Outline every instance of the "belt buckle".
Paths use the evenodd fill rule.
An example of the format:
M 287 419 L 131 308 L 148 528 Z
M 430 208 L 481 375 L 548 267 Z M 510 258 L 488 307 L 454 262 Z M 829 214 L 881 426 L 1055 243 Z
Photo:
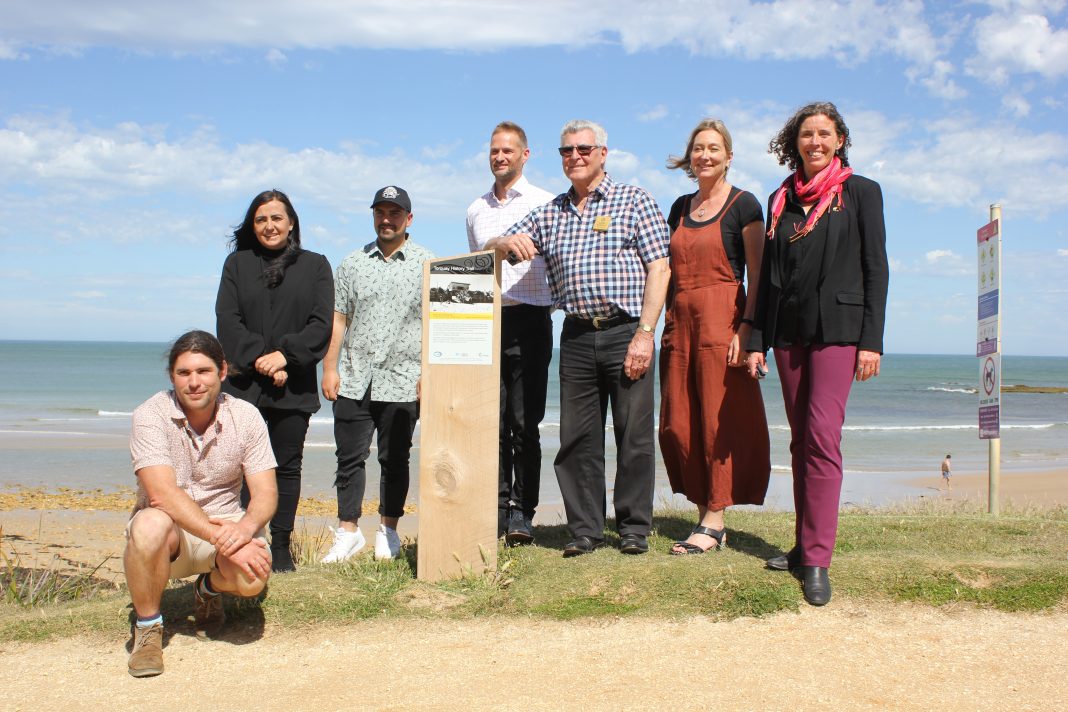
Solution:
M 599 330 L 603 328 L 601 324 L 609 319 L 609 317 L 596 316 L 591 319 L 594 329 Z

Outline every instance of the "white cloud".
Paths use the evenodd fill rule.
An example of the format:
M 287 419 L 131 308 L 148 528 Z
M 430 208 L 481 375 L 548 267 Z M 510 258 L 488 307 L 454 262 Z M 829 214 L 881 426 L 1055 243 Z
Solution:
M 250 189 L 275 186 L 287 191 L 309 219 L 306 229 L 320 221 L 320 233 L 308 232 L 317 244 L 341 244 L 351 238 L 346 221 L 364 216 L 368 196 L 386 182 L 398 182 L 412 193 L 420 218 L 451 219 L 487 184 L 484 150 L 456 155 L 462 142 L 392 149 L 356 138 L 336 147 L 310 146 L 288 148 L 262 142 L 226 144 L 208 127 L 180 135 L 159 126 L 124 123 L 109 127 L 76 126 L 64 118 L 15 117 L 0 127 L 0 230 L 0 239 L 10 243 L 11 230 L 30 227 L 65 245 L 98 239 L 98 225 L 107 224 L 106 240 L 131 245 L 162 239 L 190 244 L 222 245 L 226 227 L 237 220 L 232 207 L 247 199 Z M 981 210 L 993 202 L 1003 203 L 1007 215 L 1046 216 L 1068 203 L 1068 136 L 1061 133 L 1037 133 L 993 119 L 959 115 L 930 123 L 841 105 L 856 142 L 849 155 L 854 169 L 880 182 L 889 201 L 914 201 L 937 210 L 959 207 Z M 705 113 L 722 118 L 732 130 L 735 154 L 731 180 L 763 199 L 787 173 L 767 152 L 767 138 L 775 133 L 793 108 L 767 102 L 755 105 L 735 103 L 705 107 Z M 681 171 L 665 171 L 662 160 L 683 150 L 682 136 L 674 150 L 650 157 L 612 147 L 607 166 L 614 179 L 641 184 L 663 203 L 694 188 Z M 565 186 L 555 170 L 545 177 L 531 173 L 530 179 L 555 191 Z M 174 198 L 198 202 L 194 216 L 175 209 Z M 26 224 L 24 215 L 48 216 L 37 225 Z M 121 217 L 112 214 L 121 204 Z
M 959 112 L 941 120 L 921 121 L 904 114 L 892 116 L 844 103 L 838 103 L 855 142 L 849 150 L 850 163 L 856 171 L 881 183 L 884 193 L 938 208 L 951 207 L 984 208 L 994 202 L 1002 202 L 1007 212 L 1017 211 L 1043 217 L 1068 204 L 1068 133 L 1038 132 L 995 118 Z M 731 169 L 732 182 L 763 196 L 784 178 L 786 171 L 767 151 L 769 138 L 775 135 L 795 107 L 768 102 L 749 104 L 733 103 L 704 106 L 704 114 L 722 118 L 732 133 L 735 157 Z M 681 143 L 673 153 L 683 151 Z
M 48 0 L 35 3 L 18 3 L 6 8 L 0 38 L 0 58 L 25 48 L 42 47 L 52 51 L 97 46 L 117 47 L 149 52 L 211 52 L 227 48 L 267 48 L 276 53 L 294 49 L 390 48 L 407 50 L 430 49 L 481 51 L 520 47 L 564 47 L 571 49 L 598 44 L 619 44 L 630 54 L 678 45 L 697 55 L 786 60 L 829 60 L 851 67 L 880 56 L 896 57 L 912 68 L 910 77 L 938 96 L 957 99 L 963 91 L 951 80 L 952 65 L 944 61 L 945 40 L 935 35 L 920 0 L 885 3 L 874 0 L 775 0 L 771 2 L 712 0 L 678 0 L 669 8 L 642 0 L 586 0 L 579 21 L 561 22 L 574 11 L 573 3 L 557 0 L 536 3 L 502 0 L 491 13 L 479 0 L 454 0 L 446 5 L 435 0 L 370 0 L 346 4 L 325 0 L 307 0 L 299 4 L 277 0 L 188 1 L 182 4 L 142 3 L 131 13 L 128 0 L 96 0 L 88 13 L 82 0 Z
M 1053 79 L 1068 76 L 1068 30 L 1052 27 L 1048 18 L 1040 14 L 1016 11 L 1020 9 L 1052 9 L 1049 3 L 1012 3 L 1018 7 L 1007 7 L 1004 12 L 996 12 L 976 22 L 974 36 L 976 54 L 967 61 L 969 74 L 996 85 L 1004 85 L 1013 73 L 1034 73 Z
M 105 297 L 107 293 L 97 290 L 91 290 L 89 291 L 84 291 L 72 292 L 70 296 L 77 299 L 100 299 Z
M 7 41 L 0 37 L 0 60 L 11 60 L 26 59 L 27 55 L 24 53 L 19 51 L 15 43 Z
M 443 160 L 452 154 L 463 142 L 459 140 L 455 140 L 451 142 L 439 144 L 434 146 L 428 146 L 421 149 L 422 156 L 431 160 Z
M 156 196 L 170 192 L 213 199 L 244 197 L 250 186 L 284 186 L 291 197 L 311 199 L 342 212 L 365 211 L 367 197 L 385 181 L 399 182 L 414 195 L 422 213 L 438 214 L 458 204 L 466 205 L 485 181 L 484 161 L 451 163 L 442 161 L 459 143 L 413 149 L 427 158 L 423 162 L 399 149 L 373 154 L 361 143 L 332 149 L 312 146 L 292 150 L 260 142 L 224 146 L 209 128 L 176 138 L 157 128 L 125 123 L 112 128 L 78 127 L 63 119 L 16 117 L 0 128 L 0 185 L 34 186 L 67 200 L 80 196 L 102 201 L 136 196 Z M 146 212 L 143 220 L 135 219 L 116 228 L 118 235 L 153 234 L 149 227 L 159 217 Z M 77 237 L 84 224 L 72 218 L 71 237 Z M 190 224 L 190 234 L 204 236 Z M 181 225 L 172 228 L 180 235 Z
M 944 60 L 936 60 L 928 65 L 918 64 L 911 67 L 905 72 L 910 81 L 916 82 L 928 90 L 929 94 L 948 100 L 955 100 L 964 98 L 967 93 L 952 79 L 956 71 L 952 63 Z
M 892 274 L 925 277 L 929 276 L 950 277 L 974 276 L 976 267 L 971 259 L 965 259 L 951 250 L 945 249 L 934 249 L 926 252 L 922 259 L 907 261 L 894 258 L 889 258 Z
M 1063 248 L 1057 250 L 1057 255 L 1060 256 L 1068 257 L 1068 249 L 1063 249 Z
M 643 122 L 654 122 L 664 118 L 668 115 L 668 110 L 665 104 L 659 104 L 648 111 L 641 113 L 637 116 L 638 121 Z
M 1068 134 L 1049 132 L 1036 133 L 1018 125 L 961 114 L 919 125 L 906 118 L 890 118 L 874 112 L 856 114 L 860 121 L 847 116 L 855 142 L 850 154 L 851 163 L 863 171 L 879 160 L 883 163 L 876 177 L 884 187 L 922 204 L 977 207 L 1000 201 L 1008 210 L 1031 211 L 1042 217 L 1068 203 Z
M 1022 96 L 1018 94 L 1005 94 L 1002 99 L 1002 106 L 1006 108 L 1011 114 L 1019 118 L 1025 117 L 1029 115 L 1031 108 L 1030 103 Z
M 276 68 L 279 68 L 283 66 L 287 63 L 288 59 L 284 52 L 276 48 L 272 48 L 265 54 L 265 60 L 270 64 Z

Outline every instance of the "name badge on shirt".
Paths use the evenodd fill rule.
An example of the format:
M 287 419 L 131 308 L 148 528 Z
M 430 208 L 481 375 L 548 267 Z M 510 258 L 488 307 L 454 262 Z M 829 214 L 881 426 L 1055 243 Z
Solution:
M 611 223 L 611 216 L 605 215 L 596 217 L 593 224 L 593 231 L 607 232 Z

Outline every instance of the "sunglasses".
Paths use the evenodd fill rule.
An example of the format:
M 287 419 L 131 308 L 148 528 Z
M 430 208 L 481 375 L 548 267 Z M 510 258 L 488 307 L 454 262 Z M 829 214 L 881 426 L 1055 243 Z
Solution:
M 579 144 L 580 145 L 568 146 L 562 146 L 558 148 L 559 154 L 563 157 L 570 157 L 576 150 L 579 155 L 585 157 L 590 155 L 594 149 L 601 148 L 597 145 L 593 145 Z

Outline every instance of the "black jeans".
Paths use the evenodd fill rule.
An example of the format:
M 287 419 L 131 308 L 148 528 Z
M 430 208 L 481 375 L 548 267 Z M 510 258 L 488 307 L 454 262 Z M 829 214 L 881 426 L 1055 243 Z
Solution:
M 278 495 L 278 507 L 270 523 L 271 544 L 273 548 L 288 548 L 293 529 L 300 496 L 303 450 L 311 413 L 284 409 L 260 408 L 260 412 L 266 423 L 273 453 L 277 463 L 276 476 Z M 250 497 L 247 484 L 243 484 L 241 495 L 242 506 L 247 508 Z
M 551 360 L 553 339 L 550 308 L 522 304 L 502 308 L 500 418 L 499 509 L 506 510 L 512 507 L 520 509 L 526 517 L 532 518 L 538 505 L 542 455 L 539 426 L 544 416 L 547 392 L 548 368 Z
M 409 466 L 412 437 L 418 414 L 418 402 L 383 402 L 370 400 L 370 387 L 362 399 L 356 400 L 339 396 L 333 404 L 336 451 L 338 463 L 335 482 L 338 499 L 338 518 L 343 521 L 357 521 L 362 512 L 362 502 L 366 485 L 366 460 L 369 455 L 372 435 L 377 430 L 378 459 L 381 471 L 378 515 L 389 517 L 402 517 L 409 486 Z
M 618 530 L 621 535 L 631 533 L 647 535 L 651 526 L 654 482 L 654 374 L 652 365 L 639 380 L 632 380 L 623 374 L 623 361 L 638 324 L 631 322 L 598 331 L 567 318 L 564 323 L 561 339 L 560 366 L 561 408 L 560 449 L 554 463 L 571 535 L 603 538 L 606 511 L 605 452 L 605 425 L 609 404 L 612 412 L 617 457 L 614 490 L 614 504 Z

